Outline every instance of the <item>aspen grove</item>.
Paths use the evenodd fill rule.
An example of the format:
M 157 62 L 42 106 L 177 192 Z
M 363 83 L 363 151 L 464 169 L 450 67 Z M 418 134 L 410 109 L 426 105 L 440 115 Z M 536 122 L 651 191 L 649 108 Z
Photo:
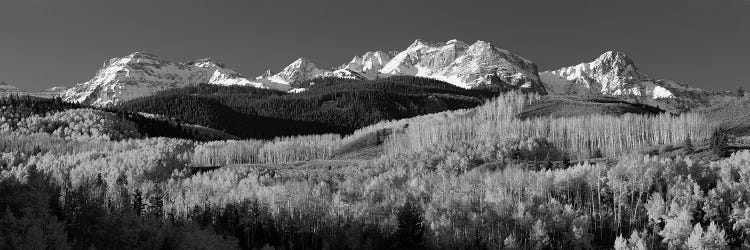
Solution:
M 626 249 L 714 249 L 750 247 L 750 151 L 738 151 L 728 157 L 714 156 L 707 147 L 719 126 L 699 113 L 642 115 L 518 118 L 523 108 L 541 98 L 537 95 L 509 91 L 476 108 L 448 111 L 373 124 L 344 136 L 336 134 L 288 136 L 269 140 L 231 140 L 206 142 L 163 137 L 149 138 L 138 132 L 135 125 L 115 126 L 118 117 L 102 111 L 77 109 L 15 119 L 0 132 L 0 206 L 6 213 L 0 220 L 0 248 L 12 248 L 26 236 L 45 246 L 57 245 L 69 248 L 173 248 L 218 246 L 229 249 L 372 249 L 395 248 L 438 249 L 584 249 L 605 248 Z M 103 124 L 90 132 L 74 124 Z

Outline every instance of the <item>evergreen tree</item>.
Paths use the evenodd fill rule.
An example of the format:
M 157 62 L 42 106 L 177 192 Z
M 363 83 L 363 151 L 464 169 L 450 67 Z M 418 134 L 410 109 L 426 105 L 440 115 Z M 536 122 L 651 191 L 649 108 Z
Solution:
M 138 189 L 137 188 L 133 196 L 132 201 L 133 210 L 137 215 L 141 215 L 143 213 L 144 209 L 143 197 L 142 192 Z
M 422 213 L 418 207 L 413 204 L 412 198 L 407 198 L 404 204 L 397 214 L 398 227 L 396 233 L 397 243 L 399 248 L 408 249 L 417 249 L 422 248 L 422 239 L 425 229 L 423 221 Z
M 718 128 L 714 130 L 714 131 L 711 138 L 711 149 L 714 154 L 720 157 L 724 157 L 728 156 L 729 153 L 728 148 L 728 140 L 727 135 L 725 130 L 720 128 Z
M 571 166 L 571 162 L 570 159 L 566 153 L 563 157 L 562 162 L 563 167 L 566 168 L 570 167 Z
M 593 153 L 592 158 L 603 158 L 604 156 L 601 150 L 602 149 L 597 148 Z
M 684 141 L 685 147 L 685 148 L 688 154 L 693 153 L 695 149 L 690 136 L 689 133 L 685 138 L 685 143 Z

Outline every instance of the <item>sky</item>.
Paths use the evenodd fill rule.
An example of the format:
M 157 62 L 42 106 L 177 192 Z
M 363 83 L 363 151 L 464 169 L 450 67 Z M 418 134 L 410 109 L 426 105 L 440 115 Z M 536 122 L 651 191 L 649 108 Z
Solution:
M 346 64 L 353 56 L 376 50 L 403 50 L 415 40 L 444 41 L 455 39 L 470 43 L 481 39 L 536 62 L 540 70 L 549 70 L 591 61 L 608 50 L 624 52 L 634 60 L 642 71 L 655 77 L 675 80 L 709 90 L 732 90 L 742 86 L 749 90 L 750 52 L 750 0 L 459 0 L 205 0 L 1 0 L 0 5 L 0 80 L 31 91 L 57 86 L 69 86 L 90 80 L 106 59 L 125 56 L 135 51 L 148 51 L 168 60 L 185 61 L 210 57 L 222 62 L 247 77 L 255 77 L 267 69 L 278 71 L 299 57 L 309 58 L 321 69 Z

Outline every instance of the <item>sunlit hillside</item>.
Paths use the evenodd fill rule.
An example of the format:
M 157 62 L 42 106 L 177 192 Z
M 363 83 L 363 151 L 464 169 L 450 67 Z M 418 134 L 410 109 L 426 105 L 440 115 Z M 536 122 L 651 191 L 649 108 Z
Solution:
M 4 197 L 0 202 L 12 214 L 4 218 L 3 236 L 23 235 L 26 230 L 37 230 L 45 235 L 44 243 L 65 242 L 71 247 L 134 248 L 130 243 L 179 247 L 188 244 L 248 248 L 306 246 L 310 248 L 473 248 L 478 245 L 490 248 L 611 248 L 626 249 L 644 246 L 649 248 L 735 246 L 747 245 L 748 189 L 747 175 L 750 153 L 737 148 L 736 137 L 723 132 L 722 122 L 704 112 L 627 114 L 583 114 L 576 116 L 528 116 L 521 115 L 545 100 L 537 95 L 511 92 L 498 96 L 477 107 L 376 123 L 346 135 L 334 134 L 203 142 L 194 140 L 146 136 L 138 120 L 128 120 L 128 115 L 82 107 L 46 108 L 24 113 L 5 109 L 0 140 L 0 188 Z

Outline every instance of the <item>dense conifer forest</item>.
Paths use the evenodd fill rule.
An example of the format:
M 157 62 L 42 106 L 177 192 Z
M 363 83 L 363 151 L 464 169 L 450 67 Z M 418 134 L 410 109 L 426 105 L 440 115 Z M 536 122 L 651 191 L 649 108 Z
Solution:
M 475 107 L 499 92 L 491 90 L 465 90 L 437 80 L 414 77 L 391 77 L 383 79 L 368 81 L 333 78 L 319 78 L 299 85 L 307 87 L 304 92 L 297 94 L 289 94 L 282 92 L 251 87 L 203 85 L 164 91 L 156 95 L 129 101 L 116 107 L 119 110 L 148 113 L 171 117 L 183 122 L 218 129 L 243 138 L 261 138 L 270 139 L 274 137 L 318 133 L 350 133 L 359 128 L 386 120 L 401 119 L 429 113 Z
M 750 247 L 750 151 L 746 150 L 750 140 L 735 109 L 750 107 L 748 97 L 739 97 L 708 109 L 674 115 L 669 113 L 585 114 L 561 117 L 550 115 L 520 116 L 546 99 L 538 95 L 513 92 L 501 94 L 475 93 L 419 81 L 411 84 L 388 80 L 358 83 L 317 80 L 304 94 L 294 96 L 272 91 L 235 87 L 195 86 L 140 99 L 108 111 L 49 99 L 3 98 L 0 127 L 0 249 L 526 249 L 733 249 Z M 346 134 L 286 135 L 272 138 L 238 139 L 207 127 L 222 125 L 217 109 L 232 114 L 343 127 Z M 381 112 L 334 122 L 339 112 L 311 112 L 327 104 L 351 112 Z M 159 113 L 159 105 L 189 105 L 189 112 Z M 446 105 L 440 110 L 427 109 L 432 95 Z M 385 95 L 394 108 L 364 96 Z

